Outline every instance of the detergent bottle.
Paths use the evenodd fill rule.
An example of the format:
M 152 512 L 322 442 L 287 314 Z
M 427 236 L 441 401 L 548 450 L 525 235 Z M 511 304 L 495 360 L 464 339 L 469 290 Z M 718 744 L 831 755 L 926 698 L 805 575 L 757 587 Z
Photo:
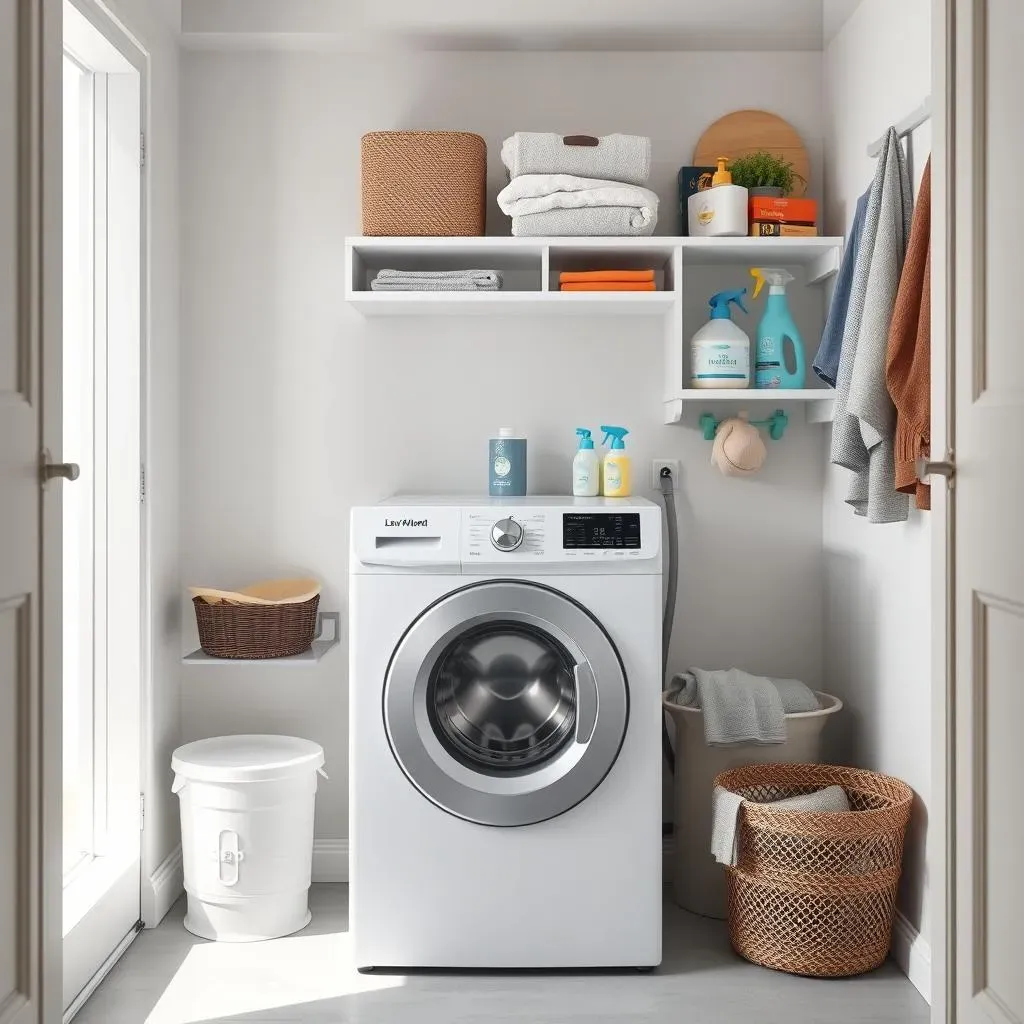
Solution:
M 755 374 L 755 389 L 798 389 L 804 387 L 806 371 L 804 347 L 799 331 L 791 315 L 786 298 L 786 285 L 795 279 L 786 270 L 777 268 L 753 268 L 750 272 L 757 282 L 753 294 L 755 299 L 766 282 L 770 285 L 766 309 L 757 329 Z M 791 373 L 786 368 L 785 347 L 787 339 L 792 346 L 795 371 Z
M 627 428 L 603 425 L 604 439 L 603 443 L 609 447 L 602 462 L 602 483 L 604 497 L 625 497 L 630 495 L 630 460 L 625 451 L 624 438 L 629 432 Z
M 574 496 L 590 497 L 599 495 L 600 489 L 601 461 L 595 451 L 590 429 L 577 428 L 576 433 L 580 440 L 577 453 L 573 461 L 572 472 L 572 492 Z
M 732 321 L 730 304 L 734 303 L 745 313 L 743 297 L 747 293 L 745 289 L 719 292 L 710 298 L 711 318 L 691 339 L 691 387 L 713 389 L 748 388 L 750 381 L 750 341 L 748 335 Z

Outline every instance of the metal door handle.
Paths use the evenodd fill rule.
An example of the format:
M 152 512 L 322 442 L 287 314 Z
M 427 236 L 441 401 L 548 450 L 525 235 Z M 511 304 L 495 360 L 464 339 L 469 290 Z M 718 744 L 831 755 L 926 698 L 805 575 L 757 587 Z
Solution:
M 51 480 L 57 478 L 74 481 L 80 477 L 80 466 L 76 463 L 52 463 L 49 451 L 44 449 L 40 456 L 40 482 L 44 486 Z
M 923 482 L 927 482 L 927 478 L 931 476 L 941 476 L 952 486 L 956 471 L 956 467 L 952 452 L 947 452 L 945 460 L 931 461 L 919 457 L 916 461 L 916 471 L 918 479 Z
M 574 665 L 574 672 L 577 694 L 576 723 L 576 743 L 585 744 L 590 740 L 597 722 L 599 703 L 599 697 L 596 680 L 588 662 L 582 662 Z

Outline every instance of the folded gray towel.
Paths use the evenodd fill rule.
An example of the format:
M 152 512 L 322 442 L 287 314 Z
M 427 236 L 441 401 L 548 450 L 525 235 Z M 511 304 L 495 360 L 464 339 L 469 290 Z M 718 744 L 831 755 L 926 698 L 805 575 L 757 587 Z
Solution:
M 658 218 L 655 212 L 639 226 L 633 226 L 639 215 L 636 207 L 587 207 L 575 209 L 555 209 L 537 213 L 520 215 L 512 217 L 512 235 L 523 237 L 554 236 L 648 236 L 654 233 Z
M 713 791 L 712 802 L 713 807 L 711 853 L 720 864 L 735 865 L 738 858 L 738 814 L 744 800 L 737 794 L 716 786 Z M 851 811 L 849 801 L 842 787 L 834 785 L 817 791 L 766 803 L 761 806 L 788 811 L 800 811 L 814 813 L 838 813 Z
M 381 269 L 370 285 L 372 291 L 491 291 L 501 289 L 502 279 L 499 272 L 492 270 L 422 271 L 410 271 L 390 269 Z
M 775 686 L 779 693 L 783 708 L 785 714 L 805 713 L 820 710 L 821 706 L 815 693 L 800 680 L 771 677 L 771 681 Z
M 649 178 L 651 166 L 651 138 L 621 134 L 614 134 L 600 137 L 596 146 L 568 145 L 563 141 L 565 137 L 556 133 L 517 132 L 502 143 L 501 158 L 512 178 L 526 174 L 568 174 L 592 178 L 598 178 L 638 185 L 644 184 Z

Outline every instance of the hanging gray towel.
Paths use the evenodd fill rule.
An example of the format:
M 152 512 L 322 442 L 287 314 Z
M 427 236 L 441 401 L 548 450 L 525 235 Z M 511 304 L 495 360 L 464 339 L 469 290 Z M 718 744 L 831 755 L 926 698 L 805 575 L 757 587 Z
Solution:
M 738 817 L 744 799 L 736 793 L 715 786 L 712 797 L 713 805 L 711 851 L 717 863 L 734 866 L 738 859 Z M 841 813 L 850 811 L 849 799 L 841 786 L 833 785 L 809 794 L 802 794 L 761 805 L 784 811 L 798 811 L 814 813 Z
M 836 387 L 844 330 L 849 306 L 852 283 L 865 222 L 870 190 L 858 199 L 853 222 L 846 244 L 821 342 L 812 368 L 817 376 L 832 388 Z
M 613 134 L 597 138 L 596 145 L 578 145 L 566 144 L 565 139 L 572 141 L 573 137 L 552 133 L 518 132 L 502 143 L 501 158 L 511 177 L 527 174 L 569 174 L 583 177 L 600 178 L 642 186 L 649 178 L 651 166 L 651 140 L 647 137 L 619 134 Z
M 786 738 L 785 712 L 779 690 L 770 678 L 752 675 L 737 669 L 710 671 L 693 668 L 671 679 L 669 690 L 679 693 L 669 698 L 681 706 L 699 707 L 703 714 L 706 743 L 713 746 L 744 743 L 765 744 L 783 743 Z
M 896 491 L 893 444 L 895 412 L 891 411 L 892 426 L 887 427 L 885 402 L 893 407 L 884 383 L 888 330 L 907 241 L 911 212 L 911 190 L 904 155 L 895 130 L 890 128 L 872 184 L 852 283 L 837 378 L 831 453 L 831 462 L 854 472 L 847 500 L 857 513 L 876 523 L 901 522 L 908 518 L 910 497 Z M 864 355 L 857 357 L 863 344 Z

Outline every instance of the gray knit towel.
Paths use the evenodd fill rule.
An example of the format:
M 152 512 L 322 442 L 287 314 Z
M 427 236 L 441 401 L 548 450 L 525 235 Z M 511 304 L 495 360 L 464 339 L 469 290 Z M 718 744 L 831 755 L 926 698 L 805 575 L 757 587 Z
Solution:
M 575 209 L 555 209 L 538 213 L 520 215 L 512 218 L 512 235 L 521 237 L 568 236 L 627 236 L 640 237 L 652 235 L 657 225 L 657 216 L 654 212 L 648 222 L 639 227 L 633 226 L 637 213 L 636 207 L 588 207 Z
M 817 710 L 819 706 L 815 694 L 800 681 L 786 679 L 776 680 L 751 674 L 737 669 L 708 671 L 692 667 L 687 672 L 674 676 L 669 686 L 670 701 L 679 705 L 700 708 L 703 712 L 706 743 L 712 747 L 743 743 L 768 744 L 783 743 L 787 737 L 785 714 Z
M 647 137 L 619 134 L 600 137 L 596 146 L 568 145 L 563 141 L 564 137 L 556 133 L 517 132 L 502 143 L 501 158 L 511 177 L 527 174 L 554 174 L 561 173 L 642 185 L 648 180 L 651 168 L 651 140 Z
M 420 271 L 384 269 L 379 271 L 370 285 L 372 291 L 491 291 L 500 289 L 502 285 L 502 276 L 497 270 Z
M 745 798 L 725 789 L 715 786 L 712 797 L 713 814 L 712 827 L 711 852 L 717 862 L 728 865 L 736 865 L 738 858 L 738 815 Z M 799 811 L 813 813 L 841 813 L 850 811 L 849 801 L 842 787 L 834 785 L 817 791 L 766 803 L 761 805 L 783 811 Z

